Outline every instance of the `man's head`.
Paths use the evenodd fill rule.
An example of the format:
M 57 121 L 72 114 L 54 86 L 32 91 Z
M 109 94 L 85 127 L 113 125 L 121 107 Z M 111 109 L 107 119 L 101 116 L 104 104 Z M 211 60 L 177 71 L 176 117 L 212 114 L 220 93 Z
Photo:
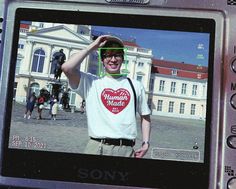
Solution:
M 106 42 L 102 47 L 100 50 L 101 55 L 101 59 L 105 68 L 106 72 L 109 74 L 119 74 L 121 66 L 124 60 L 124 47 L 123 43 L 119 38 L 115 37 L 109 37 Z

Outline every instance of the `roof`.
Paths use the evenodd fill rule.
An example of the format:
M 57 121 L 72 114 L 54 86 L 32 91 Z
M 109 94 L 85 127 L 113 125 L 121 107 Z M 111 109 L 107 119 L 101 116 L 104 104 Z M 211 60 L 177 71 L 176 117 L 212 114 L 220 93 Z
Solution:
M 138 47 L 139 47 L 135 42 L 125 41 L 123 41 L 123 43 L 125 46 Z
M 22 24 L 21 22 L 20 27 L 21 28 L 29 29 L 30 25 L 28 24 Z
M 172 75 L 178 77 L 186 78 L 199 79 L 206 79 L 208 76 L 208 67 L 191 64 L 182 63 L 163 60 L 153 59 L 152 69 L 152 73 L 156 73 L 166 75 Z
M 155 66 L 168 68 L 182 70 L 196 72 L 204 73 L 208 73 L 208 67 L 204 66 L 202 66 L 191 64 L 186 63 L 182 62 L 181 63 L 177 62 L 162 60 L 157 59 L 153 59 L 153 61 L 152 61 L 154 68 Z

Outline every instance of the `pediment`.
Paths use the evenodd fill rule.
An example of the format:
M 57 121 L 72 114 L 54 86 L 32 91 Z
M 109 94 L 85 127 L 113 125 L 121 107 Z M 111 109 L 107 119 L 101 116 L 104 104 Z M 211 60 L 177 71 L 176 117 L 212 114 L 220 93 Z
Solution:
M 63 25 L 61 25 L 57 26 L 48 28 L 41 29 L 37 31 L 31 32 L 26 35 L 31 36 L 33 37 L 51 40 L 57 40 L 66 41 L 70 42 L 70 41 L 87 44 L 91 43 L 91 41 L 84 37 L 84 36 L 73 31 L 67 27 Z

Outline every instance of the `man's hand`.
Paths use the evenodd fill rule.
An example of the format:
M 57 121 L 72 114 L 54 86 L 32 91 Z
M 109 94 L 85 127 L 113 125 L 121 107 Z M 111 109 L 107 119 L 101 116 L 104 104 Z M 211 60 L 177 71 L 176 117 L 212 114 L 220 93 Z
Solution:
M 144 144 L 143 144 L 141 148 L 137 150 L 136 149 L 134 156 L 135 154 L 135 158 L 141 158 L 147 153 L 149 146 L 149 145 L 150 144 L 146 143 Z
M 150 126 L 151 121 L 150 119 L 150 115 L 141 115 L 141 121 L 142 135 L 142 139 L 144 142 L 142 143 L 142 147 L 136 151 L 135 152 L 135 157 L 137 158 L 141 158 L 147 153 L 149 146 L 150 137 L 150 133 L 151 127 L 150 129 L 151 124 Z
M 91 45 L 92 45 L 92 49 L 94 50 L 98 48 L 103 46 L 107 41 L 110 37 L 111 39 L 111 36 L 109 35 L 102 35 L 98 37 Z

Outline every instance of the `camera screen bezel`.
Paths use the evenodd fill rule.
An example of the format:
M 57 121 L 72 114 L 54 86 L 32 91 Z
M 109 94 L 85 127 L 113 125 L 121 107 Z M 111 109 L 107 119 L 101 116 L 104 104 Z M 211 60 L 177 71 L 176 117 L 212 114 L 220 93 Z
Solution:
M 211 115 L 211 105 L 213 75 L 215 39 L 215 23 L 214 19 L 200 18 L 148 15 L 122 14 L 111 13 L 85 12 L 35 9 L 19 8 L 16 12 L 11 59 L 11 67 L 9 75 L 6 107 L 12 107 L 12 102 L 15 66 L 17 55 L 17 47 L 19 35 L 20 20 L 62 23 L 88 25 L 90 24 L 129 27 L 179 31 L 198 32 L 205 32 L 210 34 L 208 83 L 207 106 L 206 132 L 205 139 L 205 148 L 204 163 L 183 162 L 162 160 L 137 159 L 127 158 L 88 155 L 82 154 L 75 154 L 56 152 L 36 151 L 28 150 L 12 149 L 8 148 L 9 137 L 11 118 L 11 108 L 6 108 L 4 121 L 5 129 L 5 133 L 4 150 L 2 172 L 3 176 L 37 179 L 54 180 L 74 182 L 107 184 L 132 186 L 151 187 L 175 187 L 180 186 L 183 188 L 187 188 L 186 180 L 196 183 L 195 188 L 207 188 L 208 184 L 209 170 L 210 146 L 210 141 L 211 135 L 210 131 Z M 110 180 L 102 176 L 100 180 L 93 176 L 94 169 L 99 173 L 104 174 L 109 172 L 127 175 L 127 179 L 115 178 Z M 84 177 L 79 176 L 82 170 Z M 119 20 L 115 24 L 113 20 Z

